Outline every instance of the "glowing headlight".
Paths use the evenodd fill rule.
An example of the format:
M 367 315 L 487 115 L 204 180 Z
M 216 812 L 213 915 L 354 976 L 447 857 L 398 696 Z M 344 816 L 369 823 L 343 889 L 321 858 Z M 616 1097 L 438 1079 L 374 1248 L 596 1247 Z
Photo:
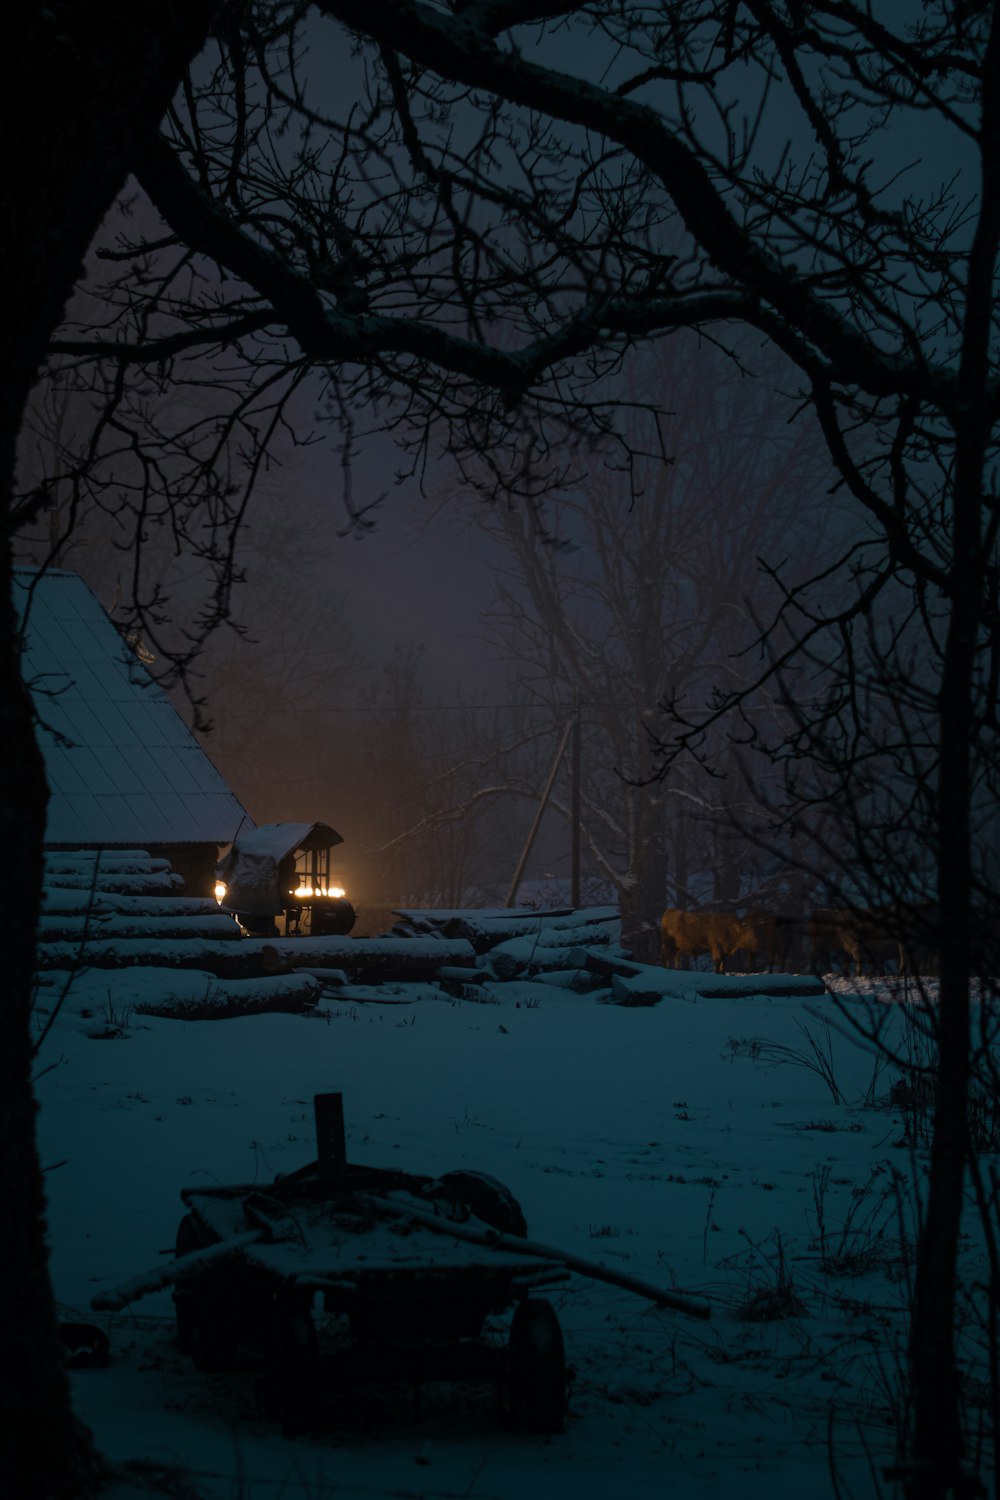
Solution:
M 227 891 L 227 887 L 225 883 L 221 881 L 216 881 L 214 888 L 215 899 L 220 904 L 225 896 Z

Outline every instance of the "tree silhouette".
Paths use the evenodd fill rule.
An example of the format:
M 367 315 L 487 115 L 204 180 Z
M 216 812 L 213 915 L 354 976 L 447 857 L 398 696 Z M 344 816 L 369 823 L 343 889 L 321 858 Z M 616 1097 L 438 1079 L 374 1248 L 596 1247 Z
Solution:
M 285 429 L 306 441 L 317 409 L 339 424 L 348 450 L 361 422 L 395 432 L 413 475 L 445 452 L 482 486 L 528 472 L 549 493 L 577 472 L 593 437 L 625 440 L 620 406 L 607 382 L 637 343 L 693 327 L 724 345 L 729 326 L 746 325 L 784 352 L 865 528 L 827 567 L 845 582 L 841 609 L 813 618 L 803 592 L 791 590 L 773 670 L 833 632 L 843 655 L 905 592 L 926 635 L 927 758 L 921 773 L 920 838 L 929 843 L 941 940 L 937 1105 L 916 1280 L 911 1359 L 913 1417 L 902 1474 L 913 1498 L 962 1492 L 964 1443 L 953 1333 L 958 1235 L 965 1176 L 975 902 L 991 878 L 971 813 L 977 787 L 995 785 L 998 674 L 995 276 L 1000 225 L 1000 20 L 995 7 L 937 0 L 895 21 L 850 0 L 678 0 L 667 8 L 462 0 L 449 9 L 415 0 L 341 0 L 214 7 L 186 1 L 140 20 L 118 3 L 15 7 L 10 51 L 33 88 L 4 102 L 15 150 L 4 183 L 4 269 L 15 293 L 5 325 L 4 476 L 13 474 L 17 427 L 44 357 L 95 406 L 59 497 L 70 520 L 97 504 L 132 520 L 133 541 L 159 526 L 209 568 L 213 586 L 187 641 L 171 647 L 179 670 L 192 661 L 203 633 L 228 617 L 239 528 L 272 441 Z M 10 1365 L 19 1376 L 3 1408 L 16 1475 L 44 1447 L 44 1472 L 22 1494 L 68 1492 L 82 1465 L 57 1364 L 43 1263 L 40 1178 L 32 1152 L 27 1013 L 44 814 L 44 785 L 17 663 L 8 542 L 0 624 L 7 887 L 3 918 L 15 1025 L 0 1071 L 0 1197 L 18 1208 L 0 1233 L 0 1265 L 31 1290 L 11 1312 Z M 85 254 L 130 172 L 163 219 L 155 234 L 111 232 L 71 324 L 56 332 Z M 9 531 L 36 516 L 48 501 L 45 482 L 4 498 Z M 167 605 L 137 574 L 135 626 L 153 638 Z M 940 173 L 906 173 L 917 140 L 942 142 Z M 670 733 L 668 751 L 696 746 L 704 722 Z M 848 674 L 847 724 L 865 717 Z M 891 668 L 895 658 L 876 624 L 877 657 Z

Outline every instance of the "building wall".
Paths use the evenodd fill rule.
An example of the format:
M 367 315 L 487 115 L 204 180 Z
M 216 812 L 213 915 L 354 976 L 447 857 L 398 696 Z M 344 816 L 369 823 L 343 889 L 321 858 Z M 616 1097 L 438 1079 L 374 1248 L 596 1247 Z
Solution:
M 146 845 L 150 857 L 167 859 L 176 873 L 184 879 L 184 895 L 214 898 L 215 870 L 219 855 L 219 846 L 215 844 L 180 844 Z

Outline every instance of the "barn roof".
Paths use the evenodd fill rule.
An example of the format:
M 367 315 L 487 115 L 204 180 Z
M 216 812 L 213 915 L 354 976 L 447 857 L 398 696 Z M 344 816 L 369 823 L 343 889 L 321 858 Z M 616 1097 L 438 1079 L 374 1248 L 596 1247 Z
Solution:
M 27 610 L 23 675 L 33 694 L 50 790 L 46 845 L 139 847 L 176 843 L 227 843 L 253 822 L 162 690 L 150 677 L 83 580 L 71 571 L 15 569 L 15 599 L 22 614 Z

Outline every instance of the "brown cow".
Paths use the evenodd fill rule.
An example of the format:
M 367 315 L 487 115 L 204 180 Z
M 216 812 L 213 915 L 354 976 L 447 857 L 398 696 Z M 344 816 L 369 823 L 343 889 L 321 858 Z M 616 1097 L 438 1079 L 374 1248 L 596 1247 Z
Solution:
M 710 953 L 715 973 L 725 972 L 726 960 L 739 950 L 746 949 L 753 953 L 757 950 L 757 936 L 753 929 L 740 918 L 729 913 L 713 912 L 689 912 L 668 908 L 661 920 L 661 953 L 664 966 L 677 968 L 680 955 L 694 957 L 702 953 Z
M 746 948 L 750 965 L 755 968 L 758 959 L 766 971 L 784 970 L 792 959 L 802 924 L 794 918 L 760 909 L 752 909 L 747 911 L 742 919 L 743 927 L 754 935 L 754 945 Z
M 939 974 L 942 939 L 940 908 L 936 903 L 903 904 L 897 910 L 896 928 L 899 936 L 903 971 L 918 974 Z M 974 910 L 973 919 L 975 924 L 977 914 Z
M 868 969 L 871 973 L 882 974 L 887 973 L 889 964 L 894 961 L 900 974 L 906 970 L 906 948 L 895 930 L 898 924 L 889 912 L 880 912 L 874 909 L 855 912 L 836 909 L 819 909 L 811 913 L 808 922 L 808 936 L 812 968 L 816 971 L 830 971 L 838 960 L 845 971 L 860 976 Z

